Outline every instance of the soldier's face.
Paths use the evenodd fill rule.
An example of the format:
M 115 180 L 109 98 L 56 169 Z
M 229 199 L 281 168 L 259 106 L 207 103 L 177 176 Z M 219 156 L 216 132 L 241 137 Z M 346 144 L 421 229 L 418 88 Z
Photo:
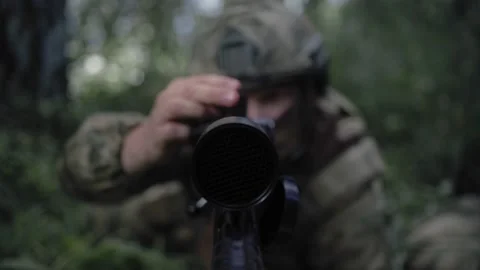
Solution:
M 277 89 L 271 89 L 263 91 L 258 92 L 247 96 L 247 117 L 252 119 L 265 118 L 276 120 L 281 116 L 289 109 L 294 105 L 296 89 L 289 87 Z

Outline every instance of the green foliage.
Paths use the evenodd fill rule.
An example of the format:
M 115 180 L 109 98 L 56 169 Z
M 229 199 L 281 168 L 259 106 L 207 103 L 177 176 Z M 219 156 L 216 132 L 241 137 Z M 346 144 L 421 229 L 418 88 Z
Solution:
M 331 42 L 335 42 L 333 53 L 333 74 L 335 84 L 349 95 L 360 107 L 369 121 L 372 131 L 377 134 L 384 149 L 396 148 L 413 151 L 418 148 L 422 150 L 404 154 L 415 170 L 415 175 L 424 182 L 436 182 L 443 177 L 451 175 L 455 167 L 455 158 L 465 135 L 468 131 L 469 114 L 466 79 L 472 70 L 451 69 L 455 65 L 468 62 L 469 56 L 459 53 L 459 49 L 467 45 L 461 43 L 459 26 L 450 10 L 448 1 L 416 1 L 410 5 L 405 2 L 394 2 L 387 5 L 382 2 L 354 1 L 342 10 L 344 20 L 338 28 Z
M 14 115 L 9 121 L 14 123 L 22 119 L 29 126 L 20 130 L 17 125 L 4 126 L 0 138 L 0 240 L 1 269 L 59 269 L 78 270 L 85 269 L 183 269 L 186 261 L 165 257 L 157 250 L 146 250 L 133 244 L 116 239 L 110 240 L 97 239 L 90 230 L 85 207 L 64 194 L 57 183 L 56 162 L 62 150 L 62 144 L 65 140 L 43 125 L 41 113 L 52 114 L 48 112 L 59 105 L 54 102 L 45 101 L 40 104 L 39 116 L 32 112 Z M 178 1 L 70 1 L 72 19 L 78 19 L 73 39 L 69 42 L 67 51 L 72 60 L 69 70 L 70 83 L 73 101 L 69 106 L 64 106 L 60 120 L 63 134 L 71 135 L 86 116 L 94 112 L 106 110 L 114 111 L 133 110 L 147 113 L 152 104 L 155 94 L 168 82 L 168 78 L 180 72 L 184 58 L 171 35 L 171 18 Z M 24 51 L 27 61 L 36 61 L 28 58 L 28 52 Z
M 183 269 L 185 261 L 165 257 L 158 251 L 146 250 L 131 243 L 121 241 L 117 239 L 100 241 L 99 245 L 87 226 L 87 222 L 85 209 L 75 201 L 68 197 L 59 189 L 54 165 L 59 152 L 53 139 L 48 137 L 36 138 L 25 133 L 12 131 L 1 135 L 0 142 L 0 156 L 2 167 L 0 171 L 0 183 L 2 195 L 0 201 L 0 210 L 4 218 L 0 225 L 0 253 L 9 259 L 3 261 L 0 265 L 0 269 L 36 269 L 67 269 L 71 270 L 102 269 Z
M 144 270 L 152 270 L 156 269 L 167 270 L 173 270 L 184 269 L 186 266 L 185 261 L 168 259 L 163 255 L 157 252 L 139 247 L 132 243 L 128 243 L 117 240 L 105 240 L 100 245 L 93 247 L 86 245 L 82 245 L 81 240 L 65 238 L 64 248 L 69 248 L 70 252 L 68 257 L 62 257 L 57 259 L 52 266 L 47 266 L 38 261 L 33 260 L 31 257 L 22 257 L 6 260 L 0 264 L 0 269 L 5 270 L 33 270 L 54 269 L 85 270 L 96 269 L 129 270 L 133 269 Z

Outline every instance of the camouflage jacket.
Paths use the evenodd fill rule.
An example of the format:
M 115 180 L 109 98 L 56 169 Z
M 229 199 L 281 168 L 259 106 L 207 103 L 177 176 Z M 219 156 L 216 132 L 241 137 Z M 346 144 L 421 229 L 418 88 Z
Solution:
M 322 116 L 315 127 L 317 133 L 313 149 L 319 149 L 315 153 L 315 172 L 293 175 L 299 183 L 301 191 L 301 210 L 293 243 L 287 248 L 273 247 L 265 256 L 265 262 L 268 269 L 380 270 L 389 268 L 388 252 L 385 234 L 383 180 L 384 164 L 374 139 L 368 135 L 365 123 L 355 108 L 347 99 L 334 89 L 328 89 L 326 96 L 316 101 L 318 111 Z M 99 113 L 88 118 L 66 144 L 64 156 L 59 165 L 61 184 L 67 192 L 94 205 L 104 230 L 113 229 L 103 224 L 115 224 L 122 236 L 135 238 L 145 244 L 155 235 L 164 235 L 162 244 L 177 252 L 206 251 L 202 246 L 209 239 L 202 231 L 206 222 L 188 219 L 185 213 L 187 193 L 185 188 L 188 180 L 188 168 L 180 162 L 159 166 L 139 175 L 126 175 L 122 170 L 120 159 L 123 138 L 130 130 L 141 123 L 146 117 L 137 113 Z M 189 156 L 187 150 L 179 154 L 179 159 Z
M 475 196 L 465 196 L 453 199 L 448 206 L 430 216 L 423 219 L 417 224 L 414 225 L 407 238 L 407 255 L 404 270 L 472 270 L 480 268 L 480 198 Z

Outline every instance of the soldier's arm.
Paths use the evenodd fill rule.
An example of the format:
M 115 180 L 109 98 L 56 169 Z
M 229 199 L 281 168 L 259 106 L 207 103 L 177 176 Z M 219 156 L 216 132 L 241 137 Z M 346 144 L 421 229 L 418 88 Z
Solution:
M 302 193 L 302 207 L 304 220 L 300 220 L 298 224 L 299 231 L 303 232 L 304 240 L 300 242 L 300 260 L 307 264 L 308 269 L 371 270 L 378 270 L 389 269 L 389 259 L 386 230 L 387 226 L 385 217 L 383 182 L 384 163 L 373 137 L 367 136 L 366 125 L 361 117 L 354 115 L 341 119 L 336 125 L 335 136 L 324 142 L 325 148 L 336 149 L 332 151 L 332 157 L 311 180 Z M 336 104 L 330 100 L 329 106 Z
M 475 196 L 465 196 L 454 201 L 447 207 L 436 213 L 431 216 L 425 218 L 418 223 L 414 225 L 407 238 L 407 254 L 403 269 L 408 270 L 418 270 L 429 269 L 433 270 L 456 269 L 478 269 L 480 262 L 480 199 Z
M 144 190 L 155 183 L 156 177 L 147 177 L 154 170 L 146 170 L 135 173 L 128 173 L 122 168 L 121 156 L 123 144 L 126 137 L 133 129 L 137 127 L 145 120 L 145 116 L 139 113 L 131 112 L 124 113 L 98 113 L 87 118 L 65 145 L 63 154 L 58 164 L 59 180 L 63 189 L 69 194 L 81 200 L 99 203 L 106 203 L 119 201 Z

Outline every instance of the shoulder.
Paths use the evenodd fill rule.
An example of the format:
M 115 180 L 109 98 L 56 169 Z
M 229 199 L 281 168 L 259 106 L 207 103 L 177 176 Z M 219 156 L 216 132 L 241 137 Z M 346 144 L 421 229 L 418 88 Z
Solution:
M 338 90 L 332 87 L 328 87 L 326 91 L 324 96 L 318 99 L 316 103 L 317 107 L 324 111 L 334 114 L 341 113 L 351 115 L 359 115 L 359 111 L 356 105 L 345 95 Z
M 375 163 L 380 163 L 380 152 L 374 137 L 369 134 L 366 122 L 355 105 L 344 95 L 334 88 L 329 88 L 324 96 L 316 100 L 316 106 L 320 114 L 317 123 L 316 133 L 318 138 L 316 143 L 315 148 L 323 152 L 330 150 L 329 158 L 324 162 L 327 166 L 326 171 L 336 171 L 338 167 L 344 168 L 346 166 L 350 167 L 357 164 L 361 167 L 363 163 L 375 160 Z
M 355 137 L 365 135 L 368 129 L 366 122 L 355 104 L 351 100 L 338 90 L 330 87 L 323 96 L 316 101 L 316 107 L 324 114 L 336 120 L 335 129 L 334 131 L 337 139 L 341 141 L 347 141 Z
M 319 164 L 316 172 L 310 181 L 310 189 L 321 202 L 321 204 L 327 204 L 332 200 L 341 194 L 346 194 L 353 190 L 369 185 L 375 179 L 382 178 L 385 170 L 385 164 L 380 150 L 374 137 L 368 134 L 368 129 L 365 121 L 354 104 L 345 96 L 335 89 L 329 88 L 325 96 L 317 100 L 317 107 L 325 117 L 317 123 L 318 127 L 317 129 L 318 137 L 315 147 L 318 153 L 315 157 L 316 163 Z M 322 133 L 322 125 L 332 125 L 332 127 Z

